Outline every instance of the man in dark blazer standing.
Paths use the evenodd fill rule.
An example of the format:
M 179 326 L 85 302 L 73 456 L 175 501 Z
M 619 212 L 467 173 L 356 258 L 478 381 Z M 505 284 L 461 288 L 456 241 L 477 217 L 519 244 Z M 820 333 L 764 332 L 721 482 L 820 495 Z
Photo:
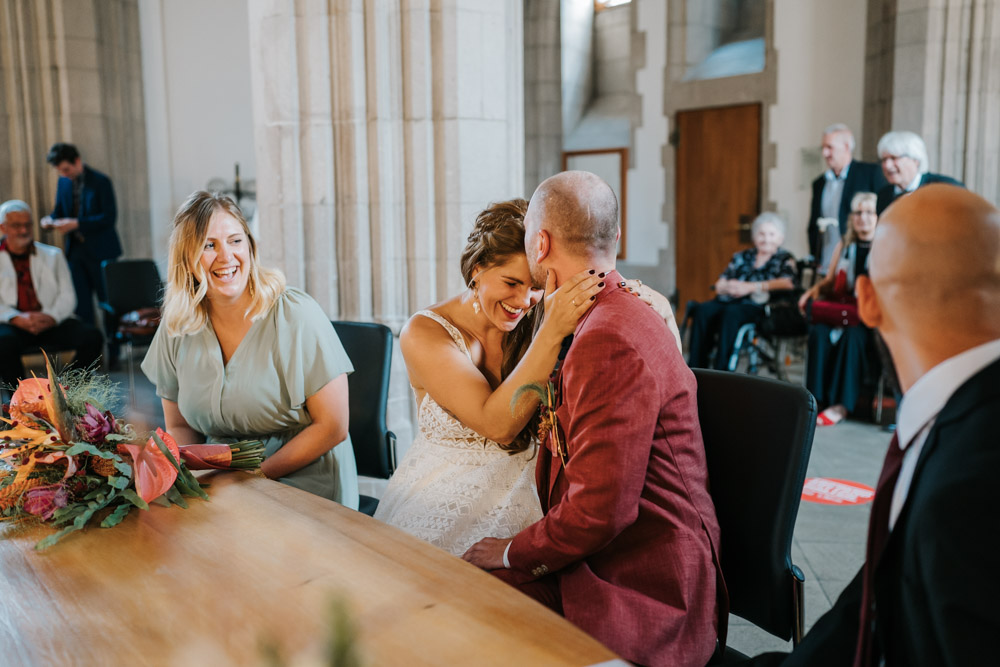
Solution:
M 821 222 L 836 220 L 839 232 L 836 236 L 838 241 L 846 234 L 852 197 L 858 192 L 877 192 L 887 184 L 878 164 L 855 161 L 851 158 L 855 147 L 855 138 L 846 124 L 838 123 L 827 127 L 823 134 L 821 152 L 829 169 L 812 182 L 812 197 L 808 233 L 810 251 L 824 273 L 830 262 L 829 256 L 837 242 L 823 244 L 824 234 Z
M 93 294 L 105 301 L 106 296 L 101 267 L 102 260 L 115 260 L 123 252 L 116 228 L 117 212 L 115 196 L 111 181 L 106 175 L 84 164 L 75 146 L 67 143 L 56 143 L 51 148 L 46 159 L 60 175 L 55 204 L 52 214 L 41 220 L 41 226 L 57 230 L 64 236 L 64 249 L 69 265 L 77 298 L 76 316 L 87 324 L 96 324 L 93 303 Z
M 486 538 L 470 548 L 463 557 L 543 602 L 623 657 L 643 665 L 702 666 L 710 659 L 718 639 L 725 640 L 728 600 L 718 561 L 719 527 L 708 488 L 707 464 L 697 412 L 696 383 L 663 319 L 625 289 L 625 282 L 614 269 L 618 231 L 616 195 L 604 181 L 589 172 L 569 171 L 549 178 L 534 192 L 525 219 L 525 243 L 533 281 L 544 284 L 549 270 L 557 283 L 589 267 L 604 276 L 605 286 L 578 324 L 562 366 L 554 380 L 557 426 L 545 436 L 537 456 L 536 481 L 544 517 L 511 539 Z
M 892 206 L 879 223 L 870 258 L 870 276 L 857 279 L 859 312 L 866 324 L 879 329 L 894 360 L 904 394 L 896 435 L 889 448 L 872 507 L 865 564 L 827 614 L 823 615 L 792 654 L 759 656 L 754 664 L 879 667 L 997 664 L 995 641 L 1000 634 L 1000 496 L 997 492 L 1000 464 L 996 419 L 1000 408 L 1000 211 L 979 196 L 952 185 L 934 184 L 921 188 Z
M 906 131 L 894 131 L 884 134 L 878 143 L 877 150 L 887 185 L 876 191 L 877 195 L 876 211 L 879 216 L 893 202 L 901 196 L 931 183 L 943 183 L 965 187 L 961 182 L 949 176 L 929 172 L 929 161 L 925 143 L 919 135 Z

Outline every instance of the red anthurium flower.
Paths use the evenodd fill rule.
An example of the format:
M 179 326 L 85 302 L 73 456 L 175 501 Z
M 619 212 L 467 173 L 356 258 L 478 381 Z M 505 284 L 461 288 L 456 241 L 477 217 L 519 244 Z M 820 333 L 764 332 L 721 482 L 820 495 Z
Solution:
M 148 503 L 154 500 L 164 493 L 173 485 L 177 475 L 177 470 L 158 447 L 152 437 L 143 445 L 123 444 L 119 446 L 130 454 L 134 462 L 134 475 L 136 491 L 141 498 Z M 165 432 L 158 428 L 156 433 L 164 442 L 176 461 L 180 460 L 179 450 L 174 439 Z
M 35 424 L 35 420 L 31 418 L 32 415 L 45 420 L 49 419 L 45 402 L 45 397 L 51 392 L 48 379 L 35 378 L 33 377 L 20 380 L 18 386 L 11 399 L 9 407 L 9 412 L 13 420 L 20 422 L 27 421 Z

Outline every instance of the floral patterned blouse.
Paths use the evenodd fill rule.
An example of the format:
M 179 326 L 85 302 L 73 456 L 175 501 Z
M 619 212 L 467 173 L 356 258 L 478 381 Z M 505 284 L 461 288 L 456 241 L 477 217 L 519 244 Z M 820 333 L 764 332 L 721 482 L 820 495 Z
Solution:
M 789 278 L 793 283 L 797 281 L 796 261 L 793 255 L 780 247 L 760 268 L 755 266 L 757 252 L 756 248 L 750 248 L 736 253 L 720 277 L 730 280 L 738 280 L 746 282 L 759 282 L 782 278 Z M 740 299 L 718 296 L 718 300 L 727 300 L 740 301 L 749 300 L 749 296 Z

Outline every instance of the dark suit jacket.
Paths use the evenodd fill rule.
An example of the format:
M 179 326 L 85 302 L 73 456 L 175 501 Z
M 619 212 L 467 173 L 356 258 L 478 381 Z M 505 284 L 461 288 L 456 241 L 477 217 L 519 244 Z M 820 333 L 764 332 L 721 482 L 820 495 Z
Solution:
M 838 216 L 841 237 L 846 234 L 850 208 L 851 200 L 857 192 L 867 192 L 878 193 L 887 183 L 879 164 L 856 161 L 851 161 L 846 178 Z M 811 254 L 818 260 L 820 256 L 820 244 L 821 240 L 817 222 L 822 215 L 821 211 L 822 195 L 826 182 L 825 172 L 812 182 L 812 198 L 808 228 L 809 245 Z
M 876 209 L 879 216 L 896 199 L 904 193 L 897 194 L 893 185 L 887 183 L 878 193 Z M 963 183 L 951 177 L 939 174 L 929 172 L 922 175 L 918 188 L 933 183 L 943 183 L 955 185 L 961 187 L 965 187 Z
M 1000 468 L 996 416 L 1000 411 L 1000 360 L 976 374 L 957 390 L 939 414 L 921 452 L 907 498 L 875 573 L 876 637 L 888 667 L 936 667 L 942 665 L 992 665 L 997 663 L 995 642 L 1000 633 L 1000 495 L 997 491 Z M 827 614 L 820 619 L 790 656 L 760 656 L 754 664 L 810 665 L 819 667 L 851 665 L 857 641 L 863 578 L 860 571 Z
M 512 572 L 530 580 L 548 574 L 556 579 L 565 617 L 628 660 L 647 665 L 705 665 L 714 650 L 717 636 L 725 636 L 728 602 L 718 563 L 719 527 L 709 493 L 705 453 L 697 414 L 696 383 L 664 323 L 651 309 L 619 286 L 621 276 L 613 271 L 605 279 L 608 285 L 578 326 L 561 373 L 561 405 L 556 411 L 569 455 L 566 467 L 545 445 L 540 448 L 535 475 L 545 517 L 515 536 L 508 554 Z
M 55 206 L 51 218 L 77 218 L 79 223 L 79 231 L 65 235 L 65 254 L 69 257 L 81 252 L 90 259 L 98 261 L 118 258 L 122 253 L 122 248 L 115 228 L 117 216 L 116 202 L 112 183 L 105 174 L 84 165 L 79 215 L 73 211 L 73 183 L 71 179 L 59 177 Z

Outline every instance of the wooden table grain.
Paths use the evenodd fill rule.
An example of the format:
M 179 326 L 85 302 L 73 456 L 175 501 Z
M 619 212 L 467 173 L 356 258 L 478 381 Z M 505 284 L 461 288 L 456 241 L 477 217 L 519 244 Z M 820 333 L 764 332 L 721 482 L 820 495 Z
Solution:
M 293 664 L 317 664 L 330 633 L 329 608 L 335 598 L 345 602 L 355 622 L 361 659 L 367 665 L 585 665 L 615 659 L 609 650 L 553 613 L 477 568 L 380 522 L 326 500 L 275 482 L 241 473 L 211 473 L 201 478 L 209 483 L 210 502 L 191 499 L 189 509 L 153 507 L 147 512 L 136 511 L 114 529 L 88 528 L 43 553 L 33 551 L 34 543 L 52 531 L 47 527 L 0 525 L 0 661 L 12 665 L 256 665 L 265 663 L 265 646 L 275 647 Z

